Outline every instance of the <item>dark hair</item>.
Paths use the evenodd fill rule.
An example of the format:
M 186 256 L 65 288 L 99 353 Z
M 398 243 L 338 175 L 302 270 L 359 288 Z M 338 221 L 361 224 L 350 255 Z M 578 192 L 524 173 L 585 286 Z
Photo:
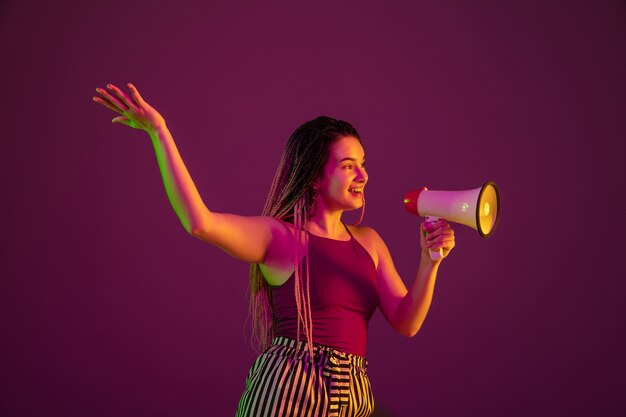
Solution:
M 293 223 L 297 243 L 311 214 L 315 192 L 312 185 L 320 176 L 329 156 L 331 144 L 344 137 L 351 136 L 361 140 L 355 128 L 347 122 L 324 116 L 320 116 L 303 124 L 292 133 L 285 147 L 270 189 L 262 214 Z M 261 272 L 258 264 L 252 264 L 250 271 L 250 313 L 253 318 L 253 343 L 262 351 L 269 346 L 274 336 L 273 313 L 269 287 Z M 295 293 L 298 310 L 298 334 L 302 325 L 312 352 L 312 328 L 308 290 L 308 262 L 303 269 L 299 263 L 295 269 Z M 298 249 L 294 259 L 300 259 Z

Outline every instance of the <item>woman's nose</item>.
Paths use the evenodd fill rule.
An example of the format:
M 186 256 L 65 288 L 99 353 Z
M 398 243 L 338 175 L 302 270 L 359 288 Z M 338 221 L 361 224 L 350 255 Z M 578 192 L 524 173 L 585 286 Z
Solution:
M 368 178 L 368 175 L 365 169 L 366 168 L 360 167 L 358 170 L 358 172 L 357 179 L 363 181 L 363 182 L 367 182 Z

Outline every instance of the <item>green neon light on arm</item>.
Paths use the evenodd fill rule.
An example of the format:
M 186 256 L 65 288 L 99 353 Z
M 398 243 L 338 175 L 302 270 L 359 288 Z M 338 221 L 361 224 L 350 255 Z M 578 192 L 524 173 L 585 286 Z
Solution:
M 150 132 L 150 135 L 154 148 L 167 195 L 173 208 L 187 232 L 191 234 L 196 225 L 202 224 L 210 214 L 210 212 L 203 202 L 193 181 L 182 159 L 171 134 L 165 124 Z

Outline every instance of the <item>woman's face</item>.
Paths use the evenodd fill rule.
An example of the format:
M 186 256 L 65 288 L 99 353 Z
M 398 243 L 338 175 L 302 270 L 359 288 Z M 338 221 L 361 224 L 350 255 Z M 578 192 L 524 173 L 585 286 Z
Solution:
M 364 150 L 359 140 L 351 136 L 345 136 L 331 144 L 329 151 L 329 158 L 322 172 L 322 176 L 318 182 L 318 208 L 324 208 L 328 210 L 350 210 L 359 208 L 363 205 L 364 187 L 368 179 L 365 167 L 365 157 Z

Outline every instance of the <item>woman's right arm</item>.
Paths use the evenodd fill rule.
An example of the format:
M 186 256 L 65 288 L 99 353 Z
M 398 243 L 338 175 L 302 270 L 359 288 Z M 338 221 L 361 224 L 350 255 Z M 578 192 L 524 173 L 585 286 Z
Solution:
M 101 96 L 93 100 L 120 114 L 112 122 L 125 124 L 134 128 L 145 130 L 151 138 L 166 191 L 171 204 L 185 229 L 190 234 L 221 248 L 235 258 L 251 263 L 257 263 L 263 261 L 275 233 L 279 232 L 279 222 L 273 218 L 261 216 L 251 217 L 211 212 L 203 202 L 183 161 L 162 116 L 144 100 L 132 84 L 127 85 L 132 93 L 130 97 L 117 87 L 110 84 L 107 86 L 110 92 L 103 89 L 96 89 Z

